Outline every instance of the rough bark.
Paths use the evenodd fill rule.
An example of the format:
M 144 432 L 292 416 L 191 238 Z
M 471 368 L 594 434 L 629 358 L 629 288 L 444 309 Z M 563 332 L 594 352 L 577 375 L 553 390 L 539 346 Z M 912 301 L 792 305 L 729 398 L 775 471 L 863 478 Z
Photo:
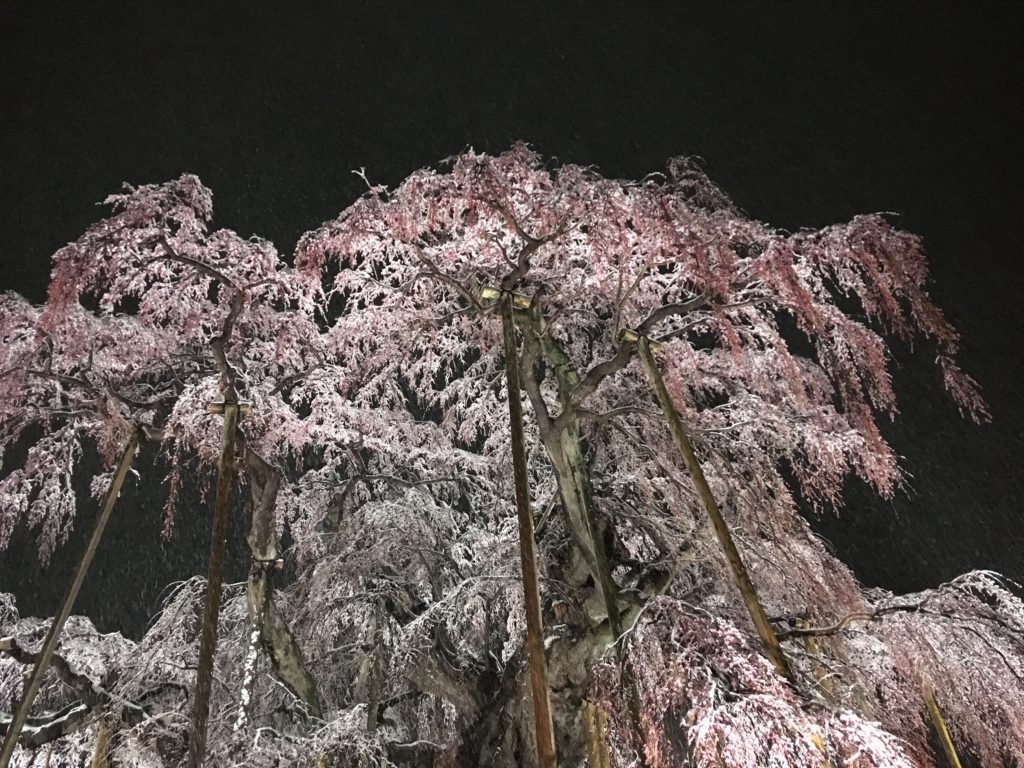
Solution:
M 541 439 L 553 468 L 568 528 L 592 578 L 604 609 L 605 616 L 587 615 L 591 623 L 577 639 L 558 643 L 552 648 L 551 659 L 562 670 L 561 691 L 555 699 L 568 759 L 582 759 L 583 741 L 580 734 L 579 701 L 589 663 L 611 646 L 621 662 L 622 645 L 616 642 L 622 635 L 625 624 L 622 611 L 627 607 L 612 576 L 604 535 L 604 527 L 598 518 L 585 454 L 577 402 L 572 399 L 580 386 L 580 378 L 568 356 L 547 330 L 542 315 L 536 307 L 524 308 L 519 314 L 528 330 L 524 338 L 523 368 L 529 375 L 541 360 L 553 371 L 561 408 L 558 417 L 548 418 L 538 389 L 532 381 L 526 390 L 537 413 Z M 638 699 L 634 681 L 623 667 L 624 683 L 634 728 L 640 728 Z M 598 377 L 592 384 L 595 388 L 601 382 Z
M 274 675 L 287 687 L 306 708 L 306 714 L 315 719 L 323 719 L 323 709 L 315 681 L 309 671 L 301 651 L 288 624 L 278 610 L 272 598 L 268 598 L 265 603 L 263 618 L 263 630 L 261 638 L 264 652 L 268 655 Z
M 522 314 L 528 318 L 531 343 L 527 348 L 541 355 L 554 372 L 562 412 L 558 420 L 564 427 L 559 429 L 552 423 L 540 425 L 541 438 L 555 472 L 560 496 L 571 533 L 600 591 L 609 625 L 615 639 L 622 633 L 619 604 L 619 591 L 612 578 L 602 533 L 603 527 L 597 517 L 589 475 L 585 460 L 579 419 L 571 402 L 572 395 L 579 383 L 579 377 L 566 354 L 546 330 L 541 316 L 535 309 Z
M 245 455 L 247 472 L 252 500 L 252 520 L 248 540 L 253 559 L 247 584 L 247 608 L 253 632 L 258 632 L 260 644 L 270 660 L 273 673 L 302 703 L 308 716 L 320 720 L 323 715 L 323 708 L 315 680 L 310 672 L 294 635 L 274 603 L 272 577 L 278 566 L 278 556 L 275 517 L 276 500 L 281 481 L 280 473 L 254 451 L 248 447 Z
M 380 646 L 381 607 L 379 601 L 372 610 L 368 626 L 365 633 L 362 648 L 362 657 L 356 683 L 356 698 L 366 703 L 366 729 L 370 734 L 377 729 L 381 688 L 381 666 L 378 650 Z
M 505 665 L 497 682 L 487 693 L 474 717 L 467 718 L 467 726 L 464 730 L 459 755 L 459 764 L 467 766 L 491 766 L 495 768 L 524 768 L 533 762 L 536 753 L 523 743 L 528 739 L 532 731 L 529 714 L 525 705 L 527 698 L 526 665 L 523 657 L 525 649 L 515 653 Z M 573 764 L 570 758 L 563 753 L 562 758 L 568 764 Z M 565 738 L 558 743 L 560 751 L 564 749 Z

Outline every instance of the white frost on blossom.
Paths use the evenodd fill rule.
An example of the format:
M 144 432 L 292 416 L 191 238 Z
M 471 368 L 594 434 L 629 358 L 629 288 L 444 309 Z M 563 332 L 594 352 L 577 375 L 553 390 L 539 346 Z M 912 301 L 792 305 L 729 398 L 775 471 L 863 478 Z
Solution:
M 884 334 L 932 339 L 947 391 L 968 415 L 987 416 L 975 384 L 956 367 L 958 336 L 926 294 L 927 269 L 918 240 L 874 214 L 817 231 L 783 232 L 743 215 L 692 161 L 675 158 L 668 174 L 634 182 L 601 178 L 592 168 L 569 165 L 553 170 L 523 144 L 501 155 L 461 154 L 442 171 L 420 170 L 392 191 L 379 186 L 301 240 L 290 268 L 269 242 L 211 228 L 213 195 L 193 175 L 109 197 L 114 212 L 56 254 L 47 303 L 38 309 L 14 294 L 0 294 L 0 459 L 12 462 L 0 482 L 0 548 L 20 524 L 34 528 L 43 561 L 66 537 L 75 517 L 74 471 L 84 451 L 97 450 L 104 464 L 91 489 L 99 497 L 132 429 L 143 426 L 169 463 L 167 527 L 186 475 L 212 476 L 220 451 L 220 420 L 207 411 L 225 385 L 213 352 L 229 318 L 235 322 L 223 355 L 249 408 L 239 426 L 245 445 L 282 477 L 274 523 L 291 534 L 297 578 L 277 601 L 316 678 L 327 713 L 324 723 L 307 723 L 292 695 L 269 675 L 258 675 L 242 584 L 224 590 L 207 764 L 382 766 L 484 761 L 507 767 L 531 750 L 525 691 L 525 631 L 500 322 L 479 291 L 504 285 L 532 301 L 538 342 L 555 346 L 581 385 L 568 397 L 580 420 L 587 472 L 616 579 L 635 625 L 621 642 L 641 700 L 639 731 L 632 727 L 622 673 L 605 655 L 601 618 L 587 608 L 588 588 L 540 424 L 566 407 L 549 363 L 523 371 L 527 447 L 553 689 L 563 734 L 579 732 L 569 708 L 584 688 L 611 714 L 611 764 L 739 766 L 921 766 L 933 763 L 918 685 L 932 685 L 957 743 L 989 764 L 1024 758 L 1023 605 L 994 575 L 974 573 L 930 593 L 904 598 L 863 591 L 796 513 L 797 492 L 820 508 L 838 504 L 845 476 L 855 474 L 886 495 L 905 482 L 876 422 L 897 412 Z M 100 716 L 115 730 L 113 760 L 139 766 L 178 765 L 184 755 L 204 582 L 195 578 L 177 585 L 137 646 L 72 621 L 61 653 L 113 696 L 80 729 L 53 742 L 53 768 L 87 760 Z M 863 615 L 820 638 L 815 654 L 790 637 L 785 648 L 808 691 L 824 670 L 835 701 L 797 698 L 750 645 L 746 613 L 639 365 L 618 338 L 628 328 L 660 342 L 665 380 L 769 613 L 827 627 Z M 38 644 L 45 623 L 21 618 L 3 595 L 0 630 Z M 10 708 L 20 687 L 21 664 L 0 654 L 0 708 Z M 72 703 L 69 692 L 51 675 L 36 711 Z M 42 765 L 42 750 L 17 752 L 18 764 Z M 860 303 L 862 318 L 840 311 L 839 301 Z M 923 610 L 896 610 L 900 601 L 918 601 Z
M 663 597 L 651 605 L 626 645 L 626 674 L 635 679 L 640 696 L 642 729 L 640 743 L 634 743 L 626 725 L 630 717 L 622 690 L 615 682 L 618 673 L 607 663 L 595 668 L 591 695 L 614 713 L 616 755 L 623 766 L 631 748 L 641 751 L 649 768 L 666 768 L 692 763 L 697 768 L 748 768 L 786 766 L 797 768 L 825 768 L 837 765 L 855 765 L 864 768 L 917 768 L 920 764 L 914 760 L 901 740 L 849 710 L 837 710 L 800 700 L 740 631 L 722 620 L 694 613 L 691 608 Z

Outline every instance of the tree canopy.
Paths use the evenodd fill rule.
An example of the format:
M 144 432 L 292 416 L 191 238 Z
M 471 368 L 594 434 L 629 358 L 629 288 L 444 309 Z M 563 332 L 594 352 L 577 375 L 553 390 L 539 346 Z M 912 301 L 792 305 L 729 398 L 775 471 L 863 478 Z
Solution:
M 901 597 L 864 589 L 814 535 L 797 508 L 801 497 L 822 513 L 841 504 L 844 480 L 857 474 L 885 497 L 903 486 L 898 461 L 877 425 L 898 412 L 888 368 L 888 338 L 923 338 L 934 352 L 944 387 L 968 417 L 988 418 L 977 386 L 957 365 L 958 335 L 929 297 L 920 241 L 876 214 L 816 231 L 784 232 L 744 215 L 692 160 L 681 158 L 638 182 L 602 178 L 593 168 L 550 165 L 522 144 L 496 157 L 469 152 L 412 175 L 394 190 L 373 186 L 338 217 L 303 236 L 289 265 L 268 242 L 211 228 L 212 194 L 193 175 L 111 196 L 112 214 L 56 254 L 48 301 L 40 308 L 11 293 L 0 298 L 0 450 L 28 446 L 18 467 L 8 458 L 0 484 L 0 547 L 19 524 L 34 528 L 44 561 L 66 537 L 78 504 L 71 478 L 83 452 L 96 449 L 111 470 L 92 484 L 102 494 L 130 434 L 156 442 L 170 467 L 164 513 L 169 536 L 183 476 L 211 478 L 221 456 L 220 420 L 208 407 L 236 396 L 245 404 L 237 432 L 238 481 L 249 490 L 254 567 L 247 586 L 225 590 L 208 761 L 212 765 L 529 765 L 534 758 L 511 458 L 509 398 L 523 402 L 543 607 L 545 660 L 560 764 L 887 766 L 935 765 L 927 701 L 939 701 L 955 744 L 986 764 L 1024 759 L 1024 607 L 996 574 L 973 573 L 925 594 Z M 141 643 L 98 636 L 85 619 L 72 625 L 15 757 L 17 764 L 74 764 L 106 732 L 112 756 L 136 765 L 175 765 L 185 750 L 203 580 L 179 584 Z M 738 585 L 637 353 L 639 342 L 651 351 L 701 468 L 792 670 L 785 676 L 762 655 Z M 0 602 L 0 710 L 14 706 L 41 627 Z M 297 577 L 275 590 L 270 577 L 286 530 Z M 503 352 L 503 303 L 516 332 L 516 359 Z M 523 391 L 507 391 L 507 364 L 517 368 Z

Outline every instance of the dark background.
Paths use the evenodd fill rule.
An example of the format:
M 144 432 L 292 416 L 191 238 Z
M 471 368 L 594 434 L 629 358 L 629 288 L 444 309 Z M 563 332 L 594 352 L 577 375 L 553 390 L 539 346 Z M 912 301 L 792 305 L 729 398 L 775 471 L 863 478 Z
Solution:
M 444 3 L 346 2 L 315 10 L 298 3 L 41 2 L 6 0 L 0 10 L 0 287 L 44 299 L 50 254 L 104 214 L 94 205 L 125 182 L 159 182 L 193 171 L 215 192 L 215 224 L 268 237 L 287 255 L 300 234 L 347 207 L 365 187 L 350 171 L 365 166 L 371 182 L 396 184 L 410 172 L 468 147 L 497 153 L 520 139 L 561 160 L 597 165 L 605 175 L 639 178 L 679 153 L 703 156 L 708 171 L 749 214 L 786 228 L 818 227 L 868 211 L 898 211 L 902 227 L 922 235 L 934 270 L 933 296 L 963 333 L 963 365 L 983 384 L 994 422 L 980 427 L 963 421 L 944 394 L 928 348 L 898 348 L 895 363 L 902 415 L 887 431 L 912 478 L 913 492 L 889 503 L 851 486 L 846 509 L 815 524 L 865 583 L 903 591 L 932 585 L 971 568 L 995 569 L 1022 581 L 1024 401 L 1017 384 L 1022 370 L 1021 244 L 1022 4 L 793 3 L 773 4 L 620 3 L 616 9 L 582 2 L 483 4 L 458 11 Z M 208 535 L 206 508 L 184 510 L 170 542 L 159 540 L 160 504 L 152 491 L 133 489 L 125 496 L 77 606 L 104 628 L 139 633 L 166 582 L 204 570 Z M 0 590 L 16 590 L 24 613 L 53 614 L 67 581 L 90 516 L 82 513 L 73 540 L 41 571 L 24 534 L 0 560 Z M 242 577 L 241 546 L 236 546 L 231 578 Z

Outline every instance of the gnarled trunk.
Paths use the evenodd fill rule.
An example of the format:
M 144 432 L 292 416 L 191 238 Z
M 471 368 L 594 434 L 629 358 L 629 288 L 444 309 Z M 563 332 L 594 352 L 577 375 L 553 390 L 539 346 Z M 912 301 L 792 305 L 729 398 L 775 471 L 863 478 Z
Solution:
M 251 528 L 247 538 L 253 558 L 247 585 L 247 606 L 253 634 L 258 633 L 260 645 L 269 658 L 274 675 L 302 702 L 308 716 L 318 719 L 323 717 L 323 708 L 314 678 L 309 671 L 300 648 L 291 630 L 274 603 L 272 575 L 278 568 L 278 553 L 274 511 L 281 480 L 279 472 L 251 449 L 246 448 L 246 467 L 253 503 Z
M 597 517 L 589 475 L 584 454 L 579 418 L 570 405 L 571 394 L 579 382 L 579 377 L 566 354 L 546 330 L 543 319 L 537 310 L 532 309 L 522 313 L 528 329 L 524 346 L 524 368 L 531 369 L 541 356 L 554 372 L 565 426 L 557 427 L 553 421 L 538 423 L 541 439 L 554 471 L 569 531 L 590 572 L 603 600 L 606 616 L 614 638 L 622 634 L 618 588 L 612 578 L 603 536 L 603 527 Z M 535 410 L 542 408 L 533 390 L 528 388 Z

